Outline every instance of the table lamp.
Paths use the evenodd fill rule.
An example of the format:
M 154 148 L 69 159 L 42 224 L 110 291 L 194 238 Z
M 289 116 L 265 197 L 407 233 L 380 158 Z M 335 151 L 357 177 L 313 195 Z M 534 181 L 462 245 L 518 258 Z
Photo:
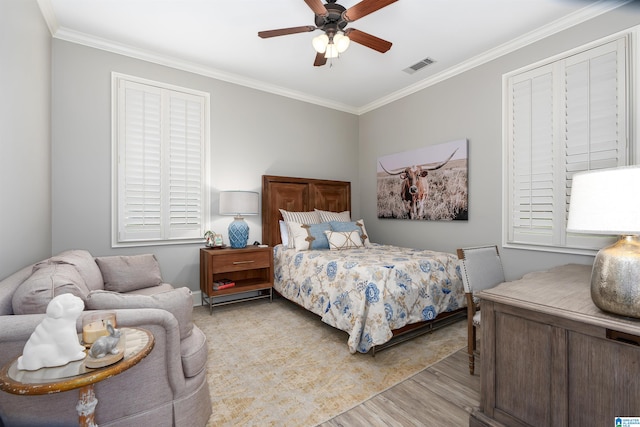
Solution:
M 257 215 L 259 212 L 259 196 L 257 192 L 241 191 L 223 191 L 220 194 L 219 214 L 224 215 L 234 215 L 234 221 L 229 225 L 228 232 L 230 244 L 231 248 L 242 248 L 246 247 L 249 234 L 249 227 L 242 215 Z
M 605 311 L 635 318 L 640 318 L 640 241 L 638 235 L 640 231 L 640 196 L 638 189 L 640 182 L 640 167 L 634 166 L 585 172 L 574 175 L 571 190 L 571 195 L 567 228 L 569 232 L 594 234 L 619 235 L 619 239 L 613 245 L 603 248 L 598 252 L 594 261 L 591 278 L 591 297 L 596 306 Z

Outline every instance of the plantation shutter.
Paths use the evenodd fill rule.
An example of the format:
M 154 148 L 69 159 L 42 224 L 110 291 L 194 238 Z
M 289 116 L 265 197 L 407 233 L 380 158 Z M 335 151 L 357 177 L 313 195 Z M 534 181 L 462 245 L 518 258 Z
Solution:
M 161 181 L 162 177 L 161 150 L 161 89 L 145 86 L 131 82 L 124 82 L 120 88 L 122 95 L 119 99 L 125 103 L 119 110 L 120 128 L 119 153 L 125 153 L 119 157 L 119 226 L 119 241 L 160 239 L 162 235 L 162 190 Z
M 512 188 L 511 195 L 511 229 L 510 240 L 541 244 L 551 244 L 553 240 L 553 219 L 556 206 L 554 202 L 554 140 L 557 136 L 554 131 L 553 98 L 553 75 L 551 67 L 544 67 L 519 76 L 514 80 L 511 86 L 512 112 L 511 138 L 512 142 L 511 171 Z
M 168 154 L 169 164 L 168 168 L 169 210 L 169 238 L 195 238 L 202 237 L 201 227 L 202 211 L 202 168 L 203 156 L 202 152 L 203 128 L 203 111 L 201 99 L 181 95 L 171 94 L 169 100 L 169 135 Z
M 626 98 L 626 69 L 625 38 L 615 41 L 568 58 L 564 65 L 564 112 L 563 129 L 565 168 L 565 205 L 563 225 L 567 222 L 573 174 L 583 171 L 617 167 L 627 165 Z M 566 237 L 567 246 L 582 248 L 600 248 L 606 245 L 611 238 L 600 236 L 569 233 Z
M 573 175 L 578 172 L 626 165 L 628 160 L 626 110 L 626 40 L 622 38 L 542 66 L 516 74 L 507 79 L 507 148 L 508 152 L 507 183 L 507 243 L 538 246 L 567 247 L 582 249 L 600 249 L 611 238 L 591 235 L 567 234 L 566 229 Z
M 206 216 L 204 205 L 205 148 L 206 134 L 205 118 L 206 110 L 206 99 L 202 96 L 119 78 L 118 83 L 117 118 L 117 198 L 117 236 L 116 243 L 197 239 L 202 238 Z

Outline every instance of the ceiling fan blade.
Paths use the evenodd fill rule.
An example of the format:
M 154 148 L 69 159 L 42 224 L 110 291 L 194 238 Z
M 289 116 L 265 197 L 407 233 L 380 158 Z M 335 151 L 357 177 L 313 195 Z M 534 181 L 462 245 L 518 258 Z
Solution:
M 354 42 L 370 48 L 379 52 L 384 53 L 388 51 L 391 47 L 392 43 L 362 31 L 352 28 L 348 28 L 345 32 L 349 39 Z
M 363 0 L 346 10 L 343 14 L 344 19 L 349 22 L 352 22 L 376 11 L 393 3 L 398 0 Z
M 300 26 L 298 27 L 294 27 L 263 31 L 258 32 L 258 36 L 262 38 L 267 38 L 285 35 L 300 33 L 306 32 L 310 32 L 316 30 L 316 26 Z
M 323 17 L 328 15 L 328 12 L 326 8 L 322 2 L 322 0 L 304 0 L 307 5 L 311 8 L 314 13 L 315 14 L 319 16 L 324 16 Z
M 317 53 L 315 59 L 313 66 L 322 66 L 326 64 L 327 60 L 325 57 L 324 53 Z

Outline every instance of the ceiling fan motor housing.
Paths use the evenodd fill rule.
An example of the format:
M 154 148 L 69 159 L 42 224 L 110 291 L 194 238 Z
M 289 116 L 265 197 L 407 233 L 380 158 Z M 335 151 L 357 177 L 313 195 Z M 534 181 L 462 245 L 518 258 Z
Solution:
M 326 32 L 331 37 L 339 31 L 343 31 L 348 23 L 343 17 L 343 14 L 347 9 L 341 5 L 334 2 L 329 2 L 324 6 L 328 12 L 326 16 L 314 15 L 316 27 Z

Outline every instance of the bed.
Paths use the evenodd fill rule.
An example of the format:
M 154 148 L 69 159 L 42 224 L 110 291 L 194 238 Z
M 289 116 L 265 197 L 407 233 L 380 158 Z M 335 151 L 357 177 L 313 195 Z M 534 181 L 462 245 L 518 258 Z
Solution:
M 262 190 L 262 219 L 263 243 L 274 247 L 274 289 L 281 296 L 320 316 L 322 321 L 349 334 L 348 347 L 351 353 L 372 353 L 388 346 L 455 321 L 464 316 L 466 303 L 456 254 L 391 246 L 368 242 L 364 246 L 342 250 L 315 249 L 295 250 L 282 244 L 281 233 L 282 210 L 297 213 L 318 210 L 335 213 L 351 211 L 350 182 L 264 175 Z M 366 229 L 363 221 L 355 221 L 360 227 L 358 236 L 366 240 Z M 330 222 L 334 227 L 348 224 Z M 331 231 L 326 233 L 331 242 Z M 347 232 L 339 235 L 354 235 Z

